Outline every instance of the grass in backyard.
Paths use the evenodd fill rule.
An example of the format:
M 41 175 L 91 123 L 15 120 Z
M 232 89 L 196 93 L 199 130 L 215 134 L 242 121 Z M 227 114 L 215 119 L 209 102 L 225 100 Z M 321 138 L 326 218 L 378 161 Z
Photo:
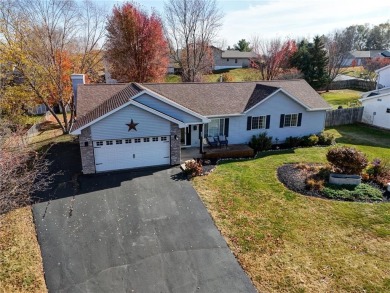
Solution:
M 43 270 L 40 249 L 36 238 L 36 234 L 32 216 L 32 212 L 30 207 L 24 207 L 0 216 L 0 293 L 16 292 L 37 293 L 47 292 L 43 275 Z
M 202 76 L 202 81 L 205 82 L 219 82 L 221 74 L 226 73 L 227 73 L 231 76 L 233 81 L 235 82 L 246 81 L 253 81 L 260 80 L 260 75 L 258 70 L 251 68 L 239 68 L 237 69 L 228 69 L 215 71 L 211 74 L 207 74 Z M 177 75 L 170 74 L 165 77 L 165 82 L 171 82 L 176 83 L 181 82 L 181 78 Z
M 253 81 L 260 80 L 260 75 L 258 70 L 251 68 L 240 68 L 236 69 L 230 69 L 214 71 L 212 74 L 204 75 L 203 78 L 205 82 L 219 82 L 221 74 L 225 73 L 231 76 L 232 80 L 232 81 L 236 82 L 245 81 Z
M 168 74 L 167 76 L 166 74 L 165 81 L 165 82 L 170 83 L 180 83 L 181 81 L 181 77 L 178 75 L 172 74 Z
M 328 92 L 324 92 L 320 94 L 332 107 L 337 109 L 340 106 L 344 107 L 342 108 L 347 108 L 353 106 L 357 106 L 361 104 L 358 100 L 361 96 L 362 92 L 354 90 L 345 89 L 343 90 L 332 90 Z
M 196 177 L 193 183 L 199 193 L 229 245 L 260 292 L 390 292 L 390 256 L 388 252 L 390 248 L 390 203 L 375 204 L 340 202 L 303 196 L 288 190 L 276 178 L 276 168 L 284 164 L 297 162 L 322 163 L 326 161 L 325 155 L 328 148 L 314 147 L 263 153 L 256 159 L 240 161 L 223 162 L 209 177 Z M 390 157 L 389 139 L 390 133 L 357 125 L 334 128 L 327 130 L 337 135 L 337 141 L 347 145 L 356 144 L 356 147 L 367 153 L 369 157 Z
M 360 78 L 364 78 L 365 71 L 363 67 L 364 66 L 356 66 L 354 67 L 349 67 L 341 68 L 340 73 L 346 75 L 353 77 Z

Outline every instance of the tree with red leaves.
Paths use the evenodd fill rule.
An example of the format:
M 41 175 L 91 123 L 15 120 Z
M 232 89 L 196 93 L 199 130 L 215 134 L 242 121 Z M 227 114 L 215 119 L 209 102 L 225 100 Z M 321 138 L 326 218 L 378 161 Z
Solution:
M 375 58 L 370 58 L 363 63 L 363 67 L 365 71 L 367 77 L 370 81 L 374 81 L 376 77 L 376 75 L 375 71 L 390 64 L 390 58 L 377 57 Z
M 253 50 L 258 56 L 252 60 L 252 66 L 260 70 L 260 75 L 263 80 L 271 80 L 275 79 L 280 75 L 284 73 L 290 66 L 289 61 L 291 56 L 297 51 L 297 47 L 295 41 L 291 40 L 287 40 L 284 42 L 279 38 L 274 39 L 269 41 L 265 40 L 262 40 L 256 37 L 252 40 Z
M 108 23 L 106 27 L 107 31 L 106 58 L 110 65 L 111 76 L 121 82 L 149 82 L 162 81 L 166 73 L 169 60 L 168 57 L 168 44 L 163 32 L 163 27 L 162 20 L 154 11 L 150 16 L 135 4 L 127 2 L 120 6 L 118 5 L 113 8 L 112 15 L 108 18 Z

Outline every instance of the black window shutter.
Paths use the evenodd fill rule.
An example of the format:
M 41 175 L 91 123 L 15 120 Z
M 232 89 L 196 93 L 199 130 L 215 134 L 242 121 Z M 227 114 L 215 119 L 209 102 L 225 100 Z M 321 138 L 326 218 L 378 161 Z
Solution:
M 280 128 L 283 128 L 284 126 L 284 121 L 285 115 L 283 114 L 281 114 L 280 119 Z
M 270 115 L 267 115 L 266 118 L 266 129 L 269 129 L 270 127 Z
M 199 126 L 199 139 L 203 139 L 202 138 L 201 134 L 202 135 L 203 126 L 201 123 Z
M 225 118 L 225 124 L 224 128 L 225 126 L 224 133 L 224 134 L 227 138 L 229 135 L 229 118 Z
M 301 126 L 302 117 L 302 113 L 299 113 L 298 116 L 298 121 L 297 126 Z
M 208 124 L 204 124 L 204 137 L 207 137 L 208 135 Z
M 251 130 L 252 122 L 251 124 L 252 120 L 252 118 L 253 117 L 249 116 L 247 118 L 247 130 Z

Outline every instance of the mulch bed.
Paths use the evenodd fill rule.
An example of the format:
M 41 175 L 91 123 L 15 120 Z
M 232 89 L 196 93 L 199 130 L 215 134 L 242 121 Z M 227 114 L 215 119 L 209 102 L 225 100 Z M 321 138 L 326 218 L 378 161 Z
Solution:
M 315 171 L 306 170 L 304 171 L 296 167 L 299 164 L 285 164 L 277 169 L 277 176 L 280 181 L 289 189 L 300 194 L 328 199 L 327 197 L 323 196 L 322 192 L 318 190 L 311 190 L 307 189 L 305 181 L 310 175 L 313 175 L 317 172 Z M 382 188 L 377 184 L 373 182 L 363 182 L 379 189 L 383 192 L 383 201 L 390 201 L 390 192 L 388 192 L 383 188 Z M 319 166 L 323 166 L 319 164 L 306 164 L 308 166 L 312 166 L 314 167 Z

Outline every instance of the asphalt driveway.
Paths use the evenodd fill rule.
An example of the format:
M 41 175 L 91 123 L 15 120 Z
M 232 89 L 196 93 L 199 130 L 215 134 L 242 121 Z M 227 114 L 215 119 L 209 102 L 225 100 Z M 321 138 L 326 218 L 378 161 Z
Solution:
M 177 167 L 170 169 L 153 169 L 83 176 L 74 171 L 62 175 L 61 180 L 45 195 L 41 202 L 34 205 L 33 210 L 44 266 L 46 282 L 50 292 L 143 292 L 256 292 L 248 277 L 239 265 L 220 234 L 194 189 L 188 181 L 182 180 Z

